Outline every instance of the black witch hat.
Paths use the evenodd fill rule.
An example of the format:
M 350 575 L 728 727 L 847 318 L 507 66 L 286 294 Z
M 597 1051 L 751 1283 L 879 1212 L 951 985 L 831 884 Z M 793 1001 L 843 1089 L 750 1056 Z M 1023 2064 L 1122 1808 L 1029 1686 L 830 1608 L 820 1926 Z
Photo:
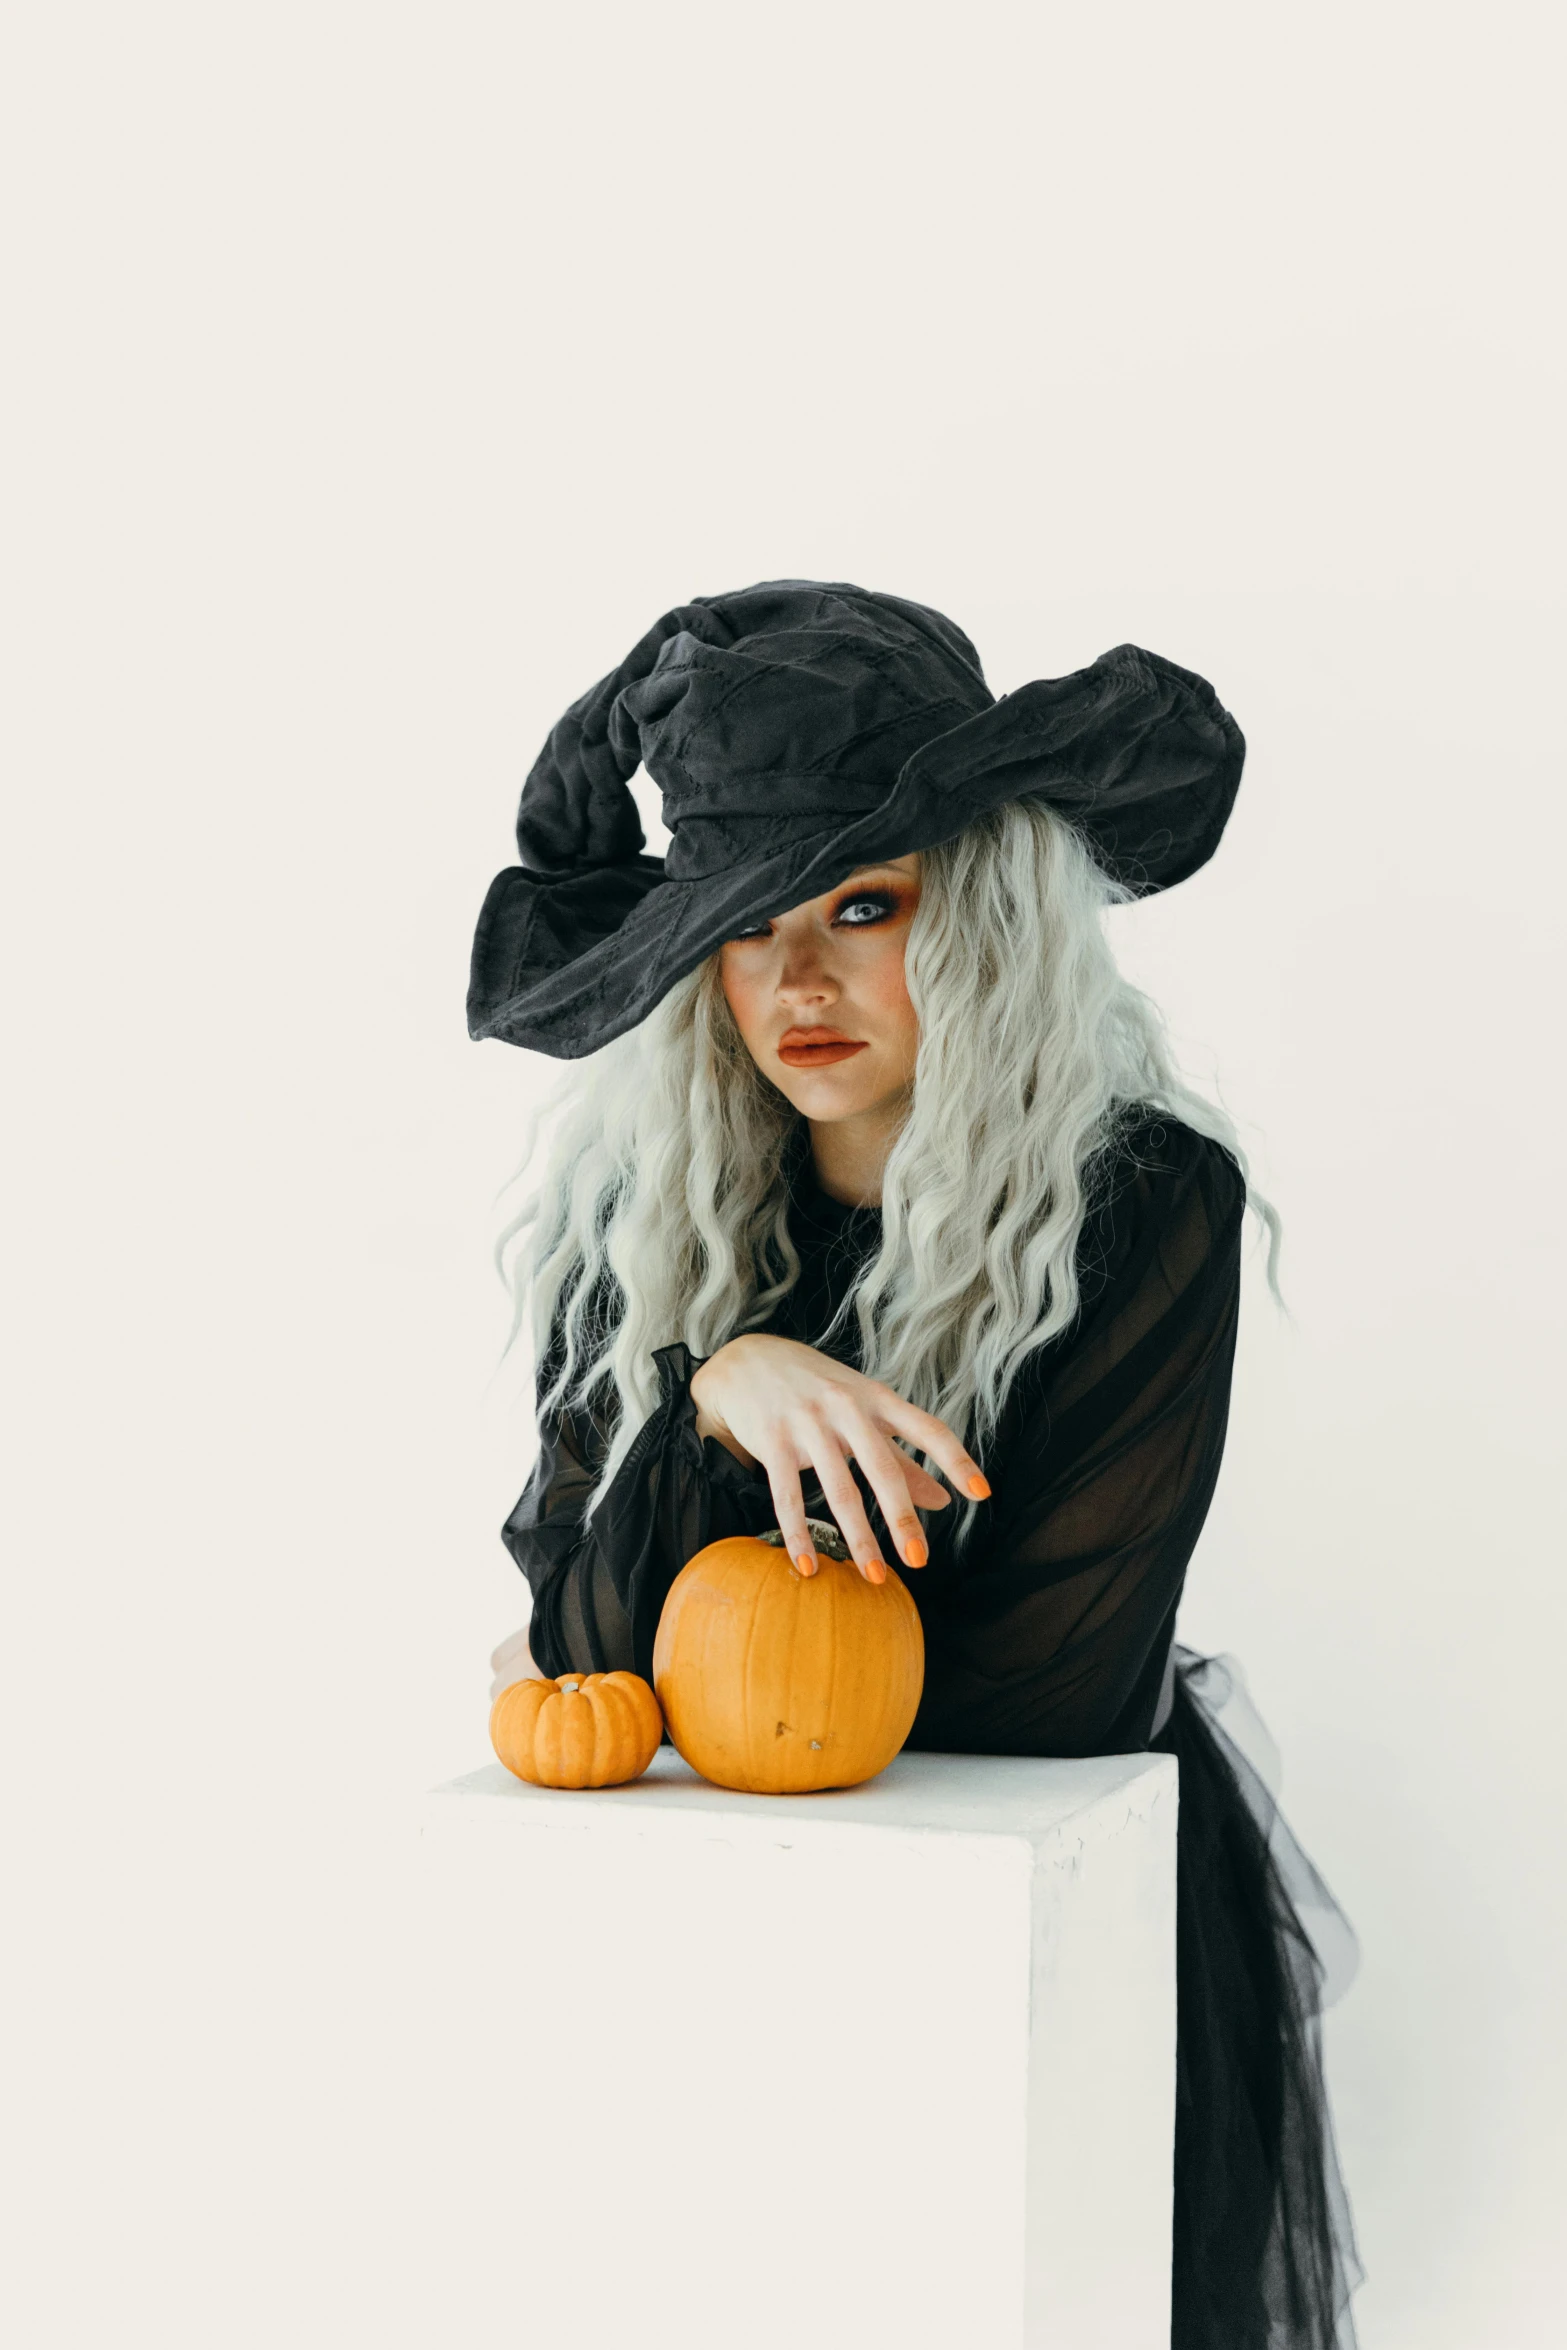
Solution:
M 851 585 L 779 580 L 677 606 L 556 723 L 523 788 L 516 830 L 520 861 L 495 877 L 478 918 L 467 1007 L 469 1030 L 567 1059 L 587 1055 L 641 1021 L 675 983 L 737 932 L 832 889 L 861 866 L 953 838 L 987 808 L 1035 794 L 1079 828 L 1104 870 L 1139 896 L 1166 888 L 1195 872 L 1215 851 L 1239 785 L 1243 736 L 1204 679 L 1138 647 L 1123 644 L 1067 678 L 1036 681 L 996 700 L 969 638 L 936 610 Z M 661 787 L 670 847 L 664 860 L 649 856 L 629 781 L 641 764 Z

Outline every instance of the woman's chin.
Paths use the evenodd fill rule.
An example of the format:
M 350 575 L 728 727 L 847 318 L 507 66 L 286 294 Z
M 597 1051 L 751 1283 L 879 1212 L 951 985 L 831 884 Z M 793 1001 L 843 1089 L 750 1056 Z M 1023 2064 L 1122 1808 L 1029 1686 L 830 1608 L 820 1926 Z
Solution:
M 860 1068 L 850 1061 L 805 1072 L 775 1063 L 771 1079 L 798 1112 L 813 1124 L 833 1123 L 881 1109 L 888 1104 L 895 1089 L 889 1089 L 884 1073 Z

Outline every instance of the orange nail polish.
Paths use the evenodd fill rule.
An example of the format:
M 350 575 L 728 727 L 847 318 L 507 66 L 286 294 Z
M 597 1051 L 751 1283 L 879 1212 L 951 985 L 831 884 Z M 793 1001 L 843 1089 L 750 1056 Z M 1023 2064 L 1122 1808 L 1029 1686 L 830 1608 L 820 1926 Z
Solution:
M 976 1473 L 967 1480 L 967 1489 L 971 1496 L 980 1499 L 989 1497 L 991 1490 L 988 1480 L 981 1474 Z
M 799 1554 L 796 1562 L 798 1570 L 802 1576 L 808 1577 L 814 1575 L 816 1571 L 817 1561 L 813 1552 Z
M 924 1543 L 916 1539 L 910 1539 L 905 1546 L 905 1560 L 908 1565 L 915 1568 L 923 1567 L 928 1561 L 928 1551 Z
M 884 1563 L 878 1560 L 868 1563 L 864 1571 L 871 1582 L 878 1585 L 885 1582 L 887 1573 Z

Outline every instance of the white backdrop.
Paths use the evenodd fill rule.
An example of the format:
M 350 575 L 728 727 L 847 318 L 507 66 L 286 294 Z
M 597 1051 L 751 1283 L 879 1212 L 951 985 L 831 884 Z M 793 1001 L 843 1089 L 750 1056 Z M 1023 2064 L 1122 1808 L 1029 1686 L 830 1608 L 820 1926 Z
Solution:
M 34 2350 L 77 2344 L 457 2344 L 481 2338 L 443 2195 L 441 2106 L 421 2000 L 410 1812 L 421 1789 L 484 1758 L 486 1651 L 522 1612 L 498 1531 L 530 1459 L 520 1379 L 493 1374 L 509 1316 L 486 1255 L 544 1063 L 463 1033 L 470 930 L 546 728 L 672 602 L 769 576 L 844 578 L 937 603 L 970 630 L 999 692 L 1137 640 L 1211 676 L 1252 745 L 1235 822 L 1213 867 L 1117 923 L 1123 954 L 1238 1117 L 1287 1224 L 1287 1324 L 1252 1275 L 1226 1473 L 1190 1582 L 1185 1636 L 1238 1653 L 1286 1755 L 1286 1807 L 1361 1929 L 1363 1977 L 1330 2022 L 1332 2077 L 1369 2280 L 1359 2304 L 1364 2350 L 1529 2350 L 1561 2339 L 1564 2055 L 1559 2019 L 1562 1553 L 1551 1466 L 1561 1390 L 1559 961 L 1562 336 L 1552 10 L 1333 0 L 1305 13 L 1236 5 L 712 5 L 57 5 L 14 12 L 0 69 L 6 270 L 5 572 L 11 1489 L 5 1694 L 13 2335 Z M 495 2071 L 526 2129 L 530 2018 Z

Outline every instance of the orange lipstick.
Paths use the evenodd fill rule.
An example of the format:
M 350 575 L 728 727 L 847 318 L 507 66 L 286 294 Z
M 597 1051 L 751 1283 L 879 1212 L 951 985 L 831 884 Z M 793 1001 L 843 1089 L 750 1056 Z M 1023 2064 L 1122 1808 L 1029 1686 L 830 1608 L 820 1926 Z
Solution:
M 779 1059 L 791 1068 L 812 1069 L 827 1066 L 847 1058 L 867 1048 L 864 1040 L 854 1040 L 828 1026 L 793 1027 L 780 1039 L 777 1049 Z

